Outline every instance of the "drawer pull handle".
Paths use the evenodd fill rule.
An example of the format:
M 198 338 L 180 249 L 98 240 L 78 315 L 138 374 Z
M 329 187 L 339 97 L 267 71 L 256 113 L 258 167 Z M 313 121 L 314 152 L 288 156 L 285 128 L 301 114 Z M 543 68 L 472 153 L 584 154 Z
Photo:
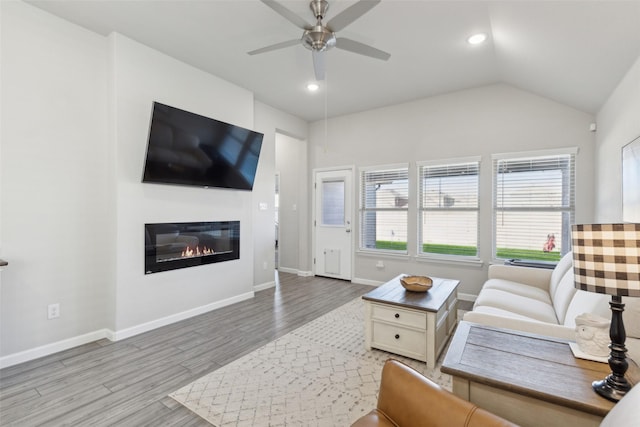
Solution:
M 396 313 L 395 316 L 396 320 L 397 319 L 400 317 L 399 313 Z
M 399 333 L 398 335 L 397 333 L 395 336 L 395 339 L 399 339 L 400 337 Z

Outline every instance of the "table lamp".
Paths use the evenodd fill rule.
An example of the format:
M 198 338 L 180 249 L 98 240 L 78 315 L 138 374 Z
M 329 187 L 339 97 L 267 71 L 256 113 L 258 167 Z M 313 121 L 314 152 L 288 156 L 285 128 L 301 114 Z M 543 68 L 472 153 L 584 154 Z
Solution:
M 640 297 L 640 223 L 623 223 L 621 224 L 585 224 L 572 226 L 573 263 L 575 287 L 582 290 L 611 295 L 610 307 L 612 312 L 610 328 L 610 353 L 608 362 L 612 372 L 604 380 L 592 382 L 592 387 L 600 395 L 615 402 L 621 399 L 631 387 L 625 376 L 628 367 L 625 344 L 626 336 L 622 315 L 625 305 L 622 301 L 622 296 Z

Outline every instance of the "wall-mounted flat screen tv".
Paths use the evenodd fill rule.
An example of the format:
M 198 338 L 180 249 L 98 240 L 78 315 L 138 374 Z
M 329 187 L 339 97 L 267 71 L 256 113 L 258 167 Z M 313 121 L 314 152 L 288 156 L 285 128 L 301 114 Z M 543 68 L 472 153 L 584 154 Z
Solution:
M 142 182 L 246 190 L 252 190 L 256 173 L 263 138 L 263 134 L 237 126 L 156 102 L 154 101 Z

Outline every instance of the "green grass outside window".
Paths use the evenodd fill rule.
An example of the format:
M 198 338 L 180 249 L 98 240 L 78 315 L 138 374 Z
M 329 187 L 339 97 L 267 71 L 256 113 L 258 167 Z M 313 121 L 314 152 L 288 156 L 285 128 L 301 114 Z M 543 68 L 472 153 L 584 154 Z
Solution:
M 498 248 L 497 253 L 497 257 L 503 259 L 519 259 L 556 262 L 560 260 L 561 256 L 560 252 L 544 252 L 541 250 L 534 250 L 507 248 Z M 477 248 L 473 246 L 450 245 L 442 244 L 423 244 L 422 253 L 429 253 L 450 255 L 463 256 L 477 256 Z M 407 251 L 407 243 L 396 241 L 376 241 L 376 249 L 402 251 Z
M 477 248 L 474 246 L 448 245 L 442 244 L 423 244 L 423 249 L 421 250 L 425 253 L 430 253 L 451 255 L 464 256 L 477 256 Z
M 407 244 L 406 242 L 394 241 L 376 241 L 376 244 L 375 249 L 406 251 L 407 249 Z

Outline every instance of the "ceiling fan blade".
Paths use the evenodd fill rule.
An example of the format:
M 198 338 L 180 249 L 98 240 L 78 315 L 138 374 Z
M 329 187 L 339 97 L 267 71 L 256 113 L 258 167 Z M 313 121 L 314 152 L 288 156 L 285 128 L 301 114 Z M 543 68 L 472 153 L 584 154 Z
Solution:
M 276 12 L 301 29 L 306 30 L 312 26 L 305 20 L 284 6 L 277 2 L 273 0 L 260 0 L 265 4 Z
M 314 68 L 315 77 L 317 81 L 323 81 L 325 78 L 325 51 L 312 51 L 313 62 Z
M 340 49 L 385 61 L 389 59 L 391 55 L 388 53 L 370 46 L 350 39 L 344 38 L 337 38 L 335 47 Z
M 294 39 L 268 46 L 248 52 L 249 55 L 254 55 L 263 53 L 284 48 L 300 44 L 300 39 Z
M 334 17 L 326 24 L 333 32 L 337 32 L 356 20 L 378 4 L 382 0 L 360 0 Z

